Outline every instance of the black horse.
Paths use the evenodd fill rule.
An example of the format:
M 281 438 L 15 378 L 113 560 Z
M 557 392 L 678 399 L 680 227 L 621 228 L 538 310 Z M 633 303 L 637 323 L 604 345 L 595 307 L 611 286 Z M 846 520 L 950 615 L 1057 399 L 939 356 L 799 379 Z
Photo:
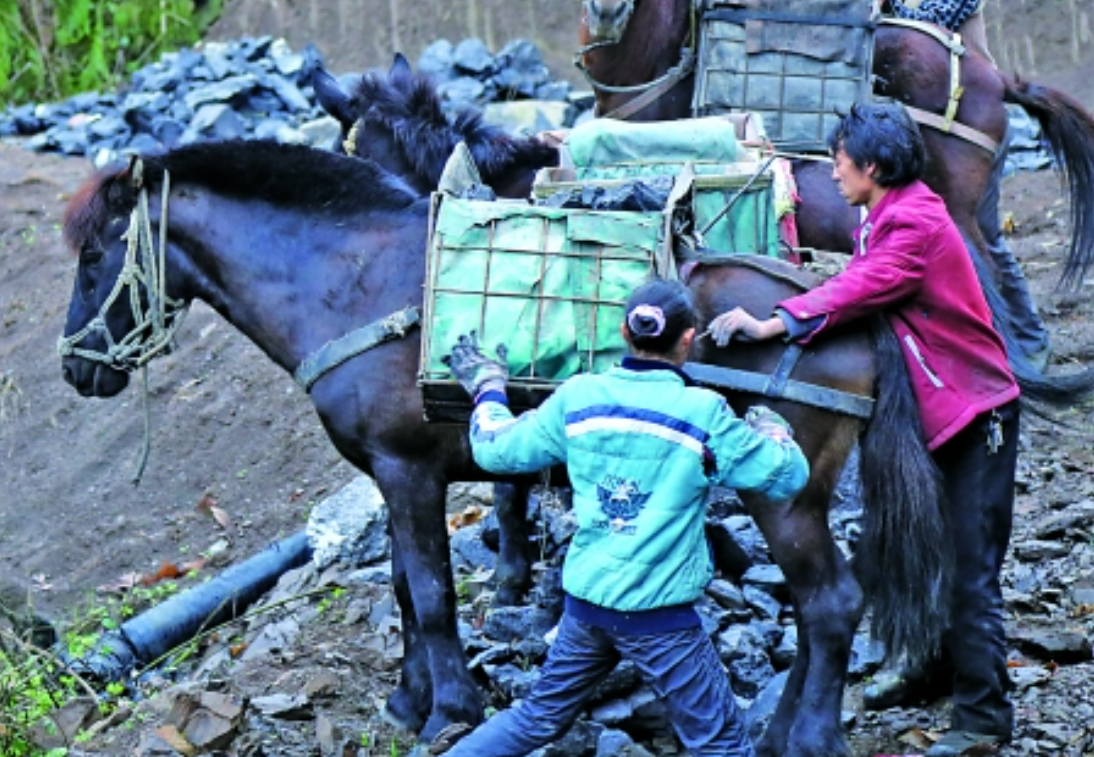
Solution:
M 192 299 L 203 299 L 289 372 L 329 341 L 421 302 L 428 203 L 401 180 L 370 162 L 304 148 L 249 142 L 196 144 L 95 175 L 75 194 L 66 212 L 65 238 L 79 259 L 62 349 L 64 378 L 84 396 L 113 397 L 127 386 L 132 367 L 157 349 L 155 343 L 138 359 L 110 345 L 139 348 L 165 330 Z M 864 594 L 893 649 L 926 654 L 944 624 L 941 586 L 949 580 L 935 470 L 924 446 L 899 347 L 886 327 L 849 329 L 804 352 L 794 378 L 863 395 L 876 395 L 877 407 L 870 421 L 819 408 L 737 392 L 729 398 L 737 410 L 764 401 L 789 419 L 811 464 L 810 482 L 795 502 L 778 504 L 745 499 L 793 591 L 800 648 L 783 699 L 766 735 L 767 743 L 778 753 L 814 756 L 847 754 L 839 717 L 852 636 L 863 612 Z M 375 479 L 390 507 L 394 585 L 402 616 L 406 655 L 399 684 L 387 704 L 387 714 L 428 740 L 453 722 L 477 723 L 482 717 L 482 697 L 469 673 L 456 629 L 456 603 L 444 514 L 446 484 L 455 481 L 492 479 L 473 464 L 465 427 L 426 424 L 416 379 L 421 341 L 414 330 L 343 363 L 314 382 L 310 395 L 329 437 L 344 457 Z M 789 266 L 769 274 L 747 265 L 700 265 L 689 279 L 703 321 L 735 306 L 761 310 L 800 290 Z M 864 568 L 885 565 L 856 579 L 829 534 L 826 514 L 833 489 L 856 437 L 862 435 L 867 529 L 860 551 Z M 782 355 L 780 345 L 760 344 L 722 351 L 704 342 L 692 358 L 712 364 L 770 373 Z M 144 189 L 156 200 L 147 207 L 147 241 L 164 235 L 165 245 L 156 257 L 157 276 L 132 279 L 133 265 L 148 265 L 151 241 L 134 253 L 122 237 Z M 136 287 L 135 298 L 118 289 L 119 279 Z M 159 226 L 166 206 L 169 228 Z

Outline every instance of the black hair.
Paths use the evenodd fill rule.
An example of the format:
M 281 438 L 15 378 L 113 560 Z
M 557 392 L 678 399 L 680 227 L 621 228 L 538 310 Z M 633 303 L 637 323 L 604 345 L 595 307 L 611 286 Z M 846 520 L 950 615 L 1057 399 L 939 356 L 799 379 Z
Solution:
M 870 163 L 875 165 L 874 181 L 880 186 L 886 188 L 905 186 L 920 178 L 924 172 L 926 160 L 925 147 L 918 127 L 901 104 L 877 104 L 855 103 L 848 114 L 840 114 L 839 121 L 828 136 L 828 147 L 834 156 L 841 148 L 858 168 L 864 170 Z
M 680 282 L 675 280 L 656 279 L 637 288 L 627 300 L 625 322 L 631 345 L 637 350 L 662 355 L 672 352 L 687 329 L 695 327 L 696 319 L 690 291 Z

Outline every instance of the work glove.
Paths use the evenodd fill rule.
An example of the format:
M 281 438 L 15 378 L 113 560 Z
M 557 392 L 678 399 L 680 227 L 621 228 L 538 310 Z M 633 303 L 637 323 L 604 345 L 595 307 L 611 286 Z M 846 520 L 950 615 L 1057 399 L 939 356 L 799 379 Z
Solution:
M 779 415 L 766 406 L 756 405 L 749 408 L 744 417 L 744 422 L 757 432 L 781 444 L 787 444 L 793 441 L 793 430 L 789 423 Z
M 482 350 L 479 344 L 477 331 L 472 330 L 469 335 L 461 335 L 452 349 L 451 354 L 442 358 L 442 362 L 451 370 L 453 376 L 464 388 L 473 399 L 488 391 L 504 391 L 509 377 L 507 361 L 507 348 L 503 343 L 496 347 L 497 359 L 490 358 Z

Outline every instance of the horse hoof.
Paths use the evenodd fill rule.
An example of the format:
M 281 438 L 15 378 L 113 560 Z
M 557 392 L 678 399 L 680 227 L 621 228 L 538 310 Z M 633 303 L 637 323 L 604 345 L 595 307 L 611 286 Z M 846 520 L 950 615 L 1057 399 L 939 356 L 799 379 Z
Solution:
M 424 719 L 403 711 L 394 697 L 388 700 L 380 711 L 380 716 L 385 722 L 394 727 L 413 734 L 420 732 L 425 723 Z

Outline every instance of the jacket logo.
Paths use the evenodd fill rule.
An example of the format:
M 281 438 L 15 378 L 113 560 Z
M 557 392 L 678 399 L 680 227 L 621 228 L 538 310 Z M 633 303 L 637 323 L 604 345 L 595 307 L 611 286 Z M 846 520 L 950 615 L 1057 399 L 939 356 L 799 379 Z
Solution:
M 636 481 L 609 475 L 597 487 L 597 493 L 602 512 L 610 519 L 597 525 L 607 526 L 605 530 L 633 532 L 634 526 L 627 526 L 628 522 L 636 518 L 652 494 L 639 492 Z

